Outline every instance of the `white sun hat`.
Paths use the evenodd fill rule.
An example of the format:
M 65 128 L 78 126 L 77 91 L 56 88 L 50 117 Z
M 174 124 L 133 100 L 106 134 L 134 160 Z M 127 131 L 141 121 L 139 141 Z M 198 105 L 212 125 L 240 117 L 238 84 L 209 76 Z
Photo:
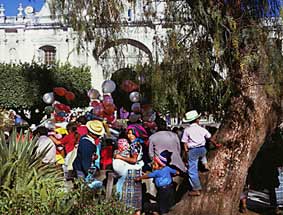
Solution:
M 195 111 L 197 110 L 193 110 L 191 111 L 190 111 L 186 113 L 184 119 L 183 117 L 183 122 L 187 123 L 190 122 L 191 122 L 197 119 L 202 115 L 197 113 L 199 112 Z

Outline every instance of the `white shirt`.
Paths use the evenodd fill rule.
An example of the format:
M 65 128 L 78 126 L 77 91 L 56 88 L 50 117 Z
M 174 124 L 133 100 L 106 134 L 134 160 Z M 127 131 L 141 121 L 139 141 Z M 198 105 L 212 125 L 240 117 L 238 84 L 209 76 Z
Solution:
M 190 127 L 185 128 L 182 138 L 181 142 L 187 143 L 188 148 L 192 148 L 204 146 L 206 142 L 206 139 L 212 138 L 210 132 L 206 129 L 200 126 L 196 123 L 194 123 L 189 126 Z
M 46 148 L 50 148 L 48 152 L 47 152 L 45 156 L 42 160 L 43 163 L 55 163 L 56 161 L 56 147 L 52 140 L 48 137 L 44 135 L 41 135 L 37 141 L 38 147 L 36 152 L 39 153 L 46 149 Z

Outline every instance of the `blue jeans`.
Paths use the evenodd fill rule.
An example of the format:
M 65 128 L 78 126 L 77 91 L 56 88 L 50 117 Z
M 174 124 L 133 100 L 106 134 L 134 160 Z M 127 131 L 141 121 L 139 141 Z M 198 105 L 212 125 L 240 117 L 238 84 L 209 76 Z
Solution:
M 199 159 L 205 156 L 207 151 L 204 145 L 203 147 L 201 147 L 189 149 L 188 154 L 188 169 L 189 181 L 192 187 L 192 190 L 201 190 L 201 185 L 198 173 L 198 163 Z
M 120 201 L 122 199 L 123 187 L 124 184 L 127 176 L 121 176 L 118 180 L 116 184 L 116 192 L 118 193 Z

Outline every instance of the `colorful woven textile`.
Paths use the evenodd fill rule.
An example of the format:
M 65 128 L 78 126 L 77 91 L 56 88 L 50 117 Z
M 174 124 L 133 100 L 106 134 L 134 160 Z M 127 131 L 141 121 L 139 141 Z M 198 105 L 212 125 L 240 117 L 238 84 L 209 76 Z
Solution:
M 280 184 L 279 187 L 275 189 L 276 193 L 277 205 L 281 207 L 283 206 L 283 167 L 279 167 L 281 168 L 278 168 L 279 175 L 278 178 L 279 176 L 279 180 Z
M 141 182 L 135 182 L 134 179 L 139 176 L 141 176 L 141 170 L 137 170 L 131 169 L 133 170 L 128 170 L 128 174 L 125 181 L 123 188 L 123 194 L 122 199 L 128 208 L 133 208 L 136 210 L 140 210 L 142 207 L 142 187 Z

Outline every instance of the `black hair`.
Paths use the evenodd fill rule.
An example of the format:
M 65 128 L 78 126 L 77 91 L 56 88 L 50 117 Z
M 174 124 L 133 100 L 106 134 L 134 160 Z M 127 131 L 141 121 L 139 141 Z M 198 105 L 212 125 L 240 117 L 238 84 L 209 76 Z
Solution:
M 155 121 L 156 124 L 158 128 L 158 131 L 166 131 L 167 129 L 167 125 L 165 120 L 163 119 L 158 115 L 157 114 Z
M 78 132 L 77 131 L 77 123 L 75 122 L 69 122 L 66 128 L 69 134 L 71 132 L 75 134 L 75 143 L 78 143 L 80 136 Z
M 167 150 L 165 150 L 163 151 L 159 154 L 167 159 L 167 161 L 166 165 L 169 165 L 171 162 L 171 157 L 173 153 Z
M 76 121 L 81 124 L 84 125 L 86 125 L 87 121 L 87 120 L 86 116 L 81 116 L 79 117 L 78 117 Z
M 199 120 L 199 117 L 194 120 L 188 123 L 192 124 L 195 123 L 196 123 L 197 120 Z
M 48 133 L 48 129 L 46 127 L 40 126 L 42 127 L 39 127 L 33 132 L 35 136 L 36 135 L 39 134 L 40 136 L 45 135 L 49 134 Z
M 173 126 L 172 132 L 177 133 L 178 133 L 179 128 L 175 126 L 174 128 Z

